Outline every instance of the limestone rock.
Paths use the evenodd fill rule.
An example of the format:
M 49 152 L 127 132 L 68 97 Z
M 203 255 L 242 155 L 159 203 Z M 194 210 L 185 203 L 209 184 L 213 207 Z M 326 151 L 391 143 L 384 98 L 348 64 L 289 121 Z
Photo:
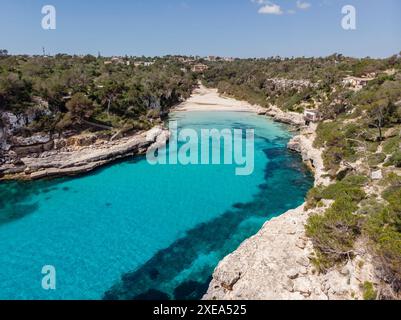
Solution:
M 372 180 L 382 180 L 383 178 L 383 174 L 381 168 L 380 170 L 374 171 L 371 173 L 371 176 Z
M 297 278 L 299 274 L 297 270 L 295 269 L 291 269 L 291 270 L 287 272 L 287 276 L 289 279 L 293 279 L 292 280 Z
M 52 177 L 81 174 L 92 170 L 105 164 L 121 158 L 138 154 L 147 150 L 151 143 L 147 141 L 147 134 L 150 132 L 145 132 L 129 137 L 110 142 L 99 144 L 95 143 L 88 146 L 76 146 L 72 147 L 67 145 L 66 139 L 56 139 L 57 145 L 56 147 L 51 139 L 48 143 L 34 145 L 15 147 L 15 153 L 22 157 L 20 165 L 16 163 L 0 164 L 0 172 L 6 175 L 18 175 L 18 177 L 28 179 L 40 179 L 46 177 Z M 158 129 L 159 136 L 154 135 L 154 140 L 158 143 L 166 142 L 169 135 L 168 131 L 164 129 Z M 94 139 L 90 136 L 78 137 L 70 139 L 70 143 L 77 144 L 87 144 Z
M 280 122 L 297 126 L 302 126 L 306 123 L 302 114 L 294 112 L 285 112 L 275 106 L 271 106 L 266 112 L 266 116 L 267 115 L 271 117 L 276 121 Z

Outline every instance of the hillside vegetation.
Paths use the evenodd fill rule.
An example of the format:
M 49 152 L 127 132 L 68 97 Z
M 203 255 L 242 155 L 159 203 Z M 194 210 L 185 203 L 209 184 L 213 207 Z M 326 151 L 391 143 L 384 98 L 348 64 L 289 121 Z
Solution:
M 314 262 L 319 272 L 325 272 L 352 259 L 360 249 L 368 249 L 374 259 L 378 283 L 374 286 L 367 282 L 364 288 L 367 298 L 385 298 L 389 299 L 400 298 L 401 292 L 401 57 L 396 55 L 387 59 L 355 59 L 334 55 L 326 58 L 317 58 L 238 60 L 232 63 L 212 63 L 204 76 L 204 84 L 218 88 L 221 93 L 249 101 L 267 108 L 274 105 L 286 111 L 302 112 L 306 109 L 318 109 L 323 118 L 318 125 L 315 147 L 324 148 L 323 155 L 326 170 L 333 183 L 327 187 L 319 186 L 308 192 L 307 209 L 329 205 L 323 214 L 310 215 L 305 232 L 312 240 L 315 250 Z M 370 79 L 363 87 L 355 89 L 342 82 L 348 76 L 363 77 Z
M 78 132 L 88 129 L 103 128 L 133 130 L 148 129 L 154 121 L 168 112 L 169 108 L 188 97 L 196 83 L 193 75 L 185 69 L 184 65 L 174 60 L 163 58 L 117 58 L 113 59 L 90 56 L 80 56 L 58 55 L 51 57 L 33 56 L 12 56 L 3 51 L 0 57 L 0 111 L 21 114 L 34 119 L 25 130 L 25 136 L 40 131 L 55 131 L 74 130 Z

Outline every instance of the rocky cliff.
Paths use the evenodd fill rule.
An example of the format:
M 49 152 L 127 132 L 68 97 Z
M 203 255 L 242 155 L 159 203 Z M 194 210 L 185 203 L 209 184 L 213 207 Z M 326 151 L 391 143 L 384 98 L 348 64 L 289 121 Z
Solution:
M 305 225 L 310 214 L 322 212 L 331 204 L 327 201 L 324 206 L 310 211 L 305 210 L 305 205 L 301 206 L 267 222 L 257 234 L 243 243 L 237 250 L 222 260 L 215 270 L 208 291 L 203 299 L 208 300 L 289 300 L 300 300 L 307 299 L 316 300 L 339 299 L 362 299 L 362 286 L 365 281 L 373 281 L 374 271 L 369 254 L 361 246 L 356 257 L 345 265 L 338 268 L 334 268 L 325 274 L 320 274 L 312 263 L 314 252 L 312 242 L 305 236 Z M 314 148 L 315 129 L 313 126 L 305 129 L 289 143 L 289 148 L 301 153 L 303 158 L 311 167 L 315 174 L 315 185 L 326 185 L 331 182 L 326 177 L 320 150 Z
M 101 166 L 121 158 L 145 153 L 148 148 L 154 144 L 160 145 L 166 143 L 169 137 L 169 131 L 159 126 L 146 132 L 142 132 L 135 135 L 114 140 L 101 140 L 94 136 L 88 135 L 73 136 L 69 138 L 41 135 L 37 137 L 33 136 L 26 139 L 21 138 L 17 148 L 14 144 L 12 150 L 7 151 L 3 163 L 0 163 L 0 174 L 2 174 L 4 179 L 38 179 L 48 177 L 54 177 L 79 174 L 91 171 Z

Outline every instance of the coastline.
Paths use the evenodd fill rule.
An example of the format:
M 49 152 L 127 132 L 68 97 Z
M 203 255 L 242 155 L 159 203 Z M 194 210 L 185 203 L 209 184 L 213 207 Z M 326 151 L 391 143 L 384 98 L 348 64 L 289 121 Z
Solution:
M 323 213 L 332 203 L 328 200 L 322 207 L 306 211 L 306 203 L 266 222 L 258 233 L 245 241 L 233 252 L 220 261 L 214 272 L 207 292 L 202 300 L 346 300 L 363 299 L 362 285 L 366 281 L 374 281 L 374 270 L 370 254 L 360 246 L 357 255 L 345 265 L 340 268 L 333 268 L 324 274 L 320 274 L 313 265 L 314 251 L 312 242 L 305 234 L 305 225 L 310 215 Z M 317 124 L 312 124 L 308 127 L 302 127 L 301 120 L 293 113 L 286 113 L 276 107 L 272 107 L 264 113 L 275 121 L 293 125 L 300 129 L 300 133 L 289 142 L 288 148 L 301 154 L 303 160 L 314 173 L 315 186 L 332 184 L 327 177 L 322 157 L 322 150 L 316 149 L 313 145 L 316 135 Z

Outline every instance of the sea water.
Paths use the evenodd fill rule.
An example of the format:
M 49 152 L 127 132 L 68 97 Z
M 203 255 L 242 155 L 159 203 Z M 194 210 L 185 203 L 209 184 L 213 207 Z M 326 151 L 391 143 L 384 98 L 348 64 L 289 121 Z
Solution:
M 255 129 L 255 170 L 251 176 L 235 176 L 235 165 L 149 165 L 144 157 L 131 158 L 108 166 L 84 176 L 46 181 L 0 183 L 0 299 L 199 299 L 205 293 L 214 269 L 222 258 L 234 250 L 247 238 L 256 233 L 267 220 L 301 204 L 312 183 L 312 177 L 303 164 L 299 155 L 287 151 L 286 145 L 291 136 L 287 126 L 275 123 L 264 117 L 242 112 L 183 112 L 170 115 L 172 120 L 177 120 L 179 128 L 208 129 Z M 54 266 L 56 273 L 56 290 L 45 290 L 42 286 L 42 268 L 46 265 Z

